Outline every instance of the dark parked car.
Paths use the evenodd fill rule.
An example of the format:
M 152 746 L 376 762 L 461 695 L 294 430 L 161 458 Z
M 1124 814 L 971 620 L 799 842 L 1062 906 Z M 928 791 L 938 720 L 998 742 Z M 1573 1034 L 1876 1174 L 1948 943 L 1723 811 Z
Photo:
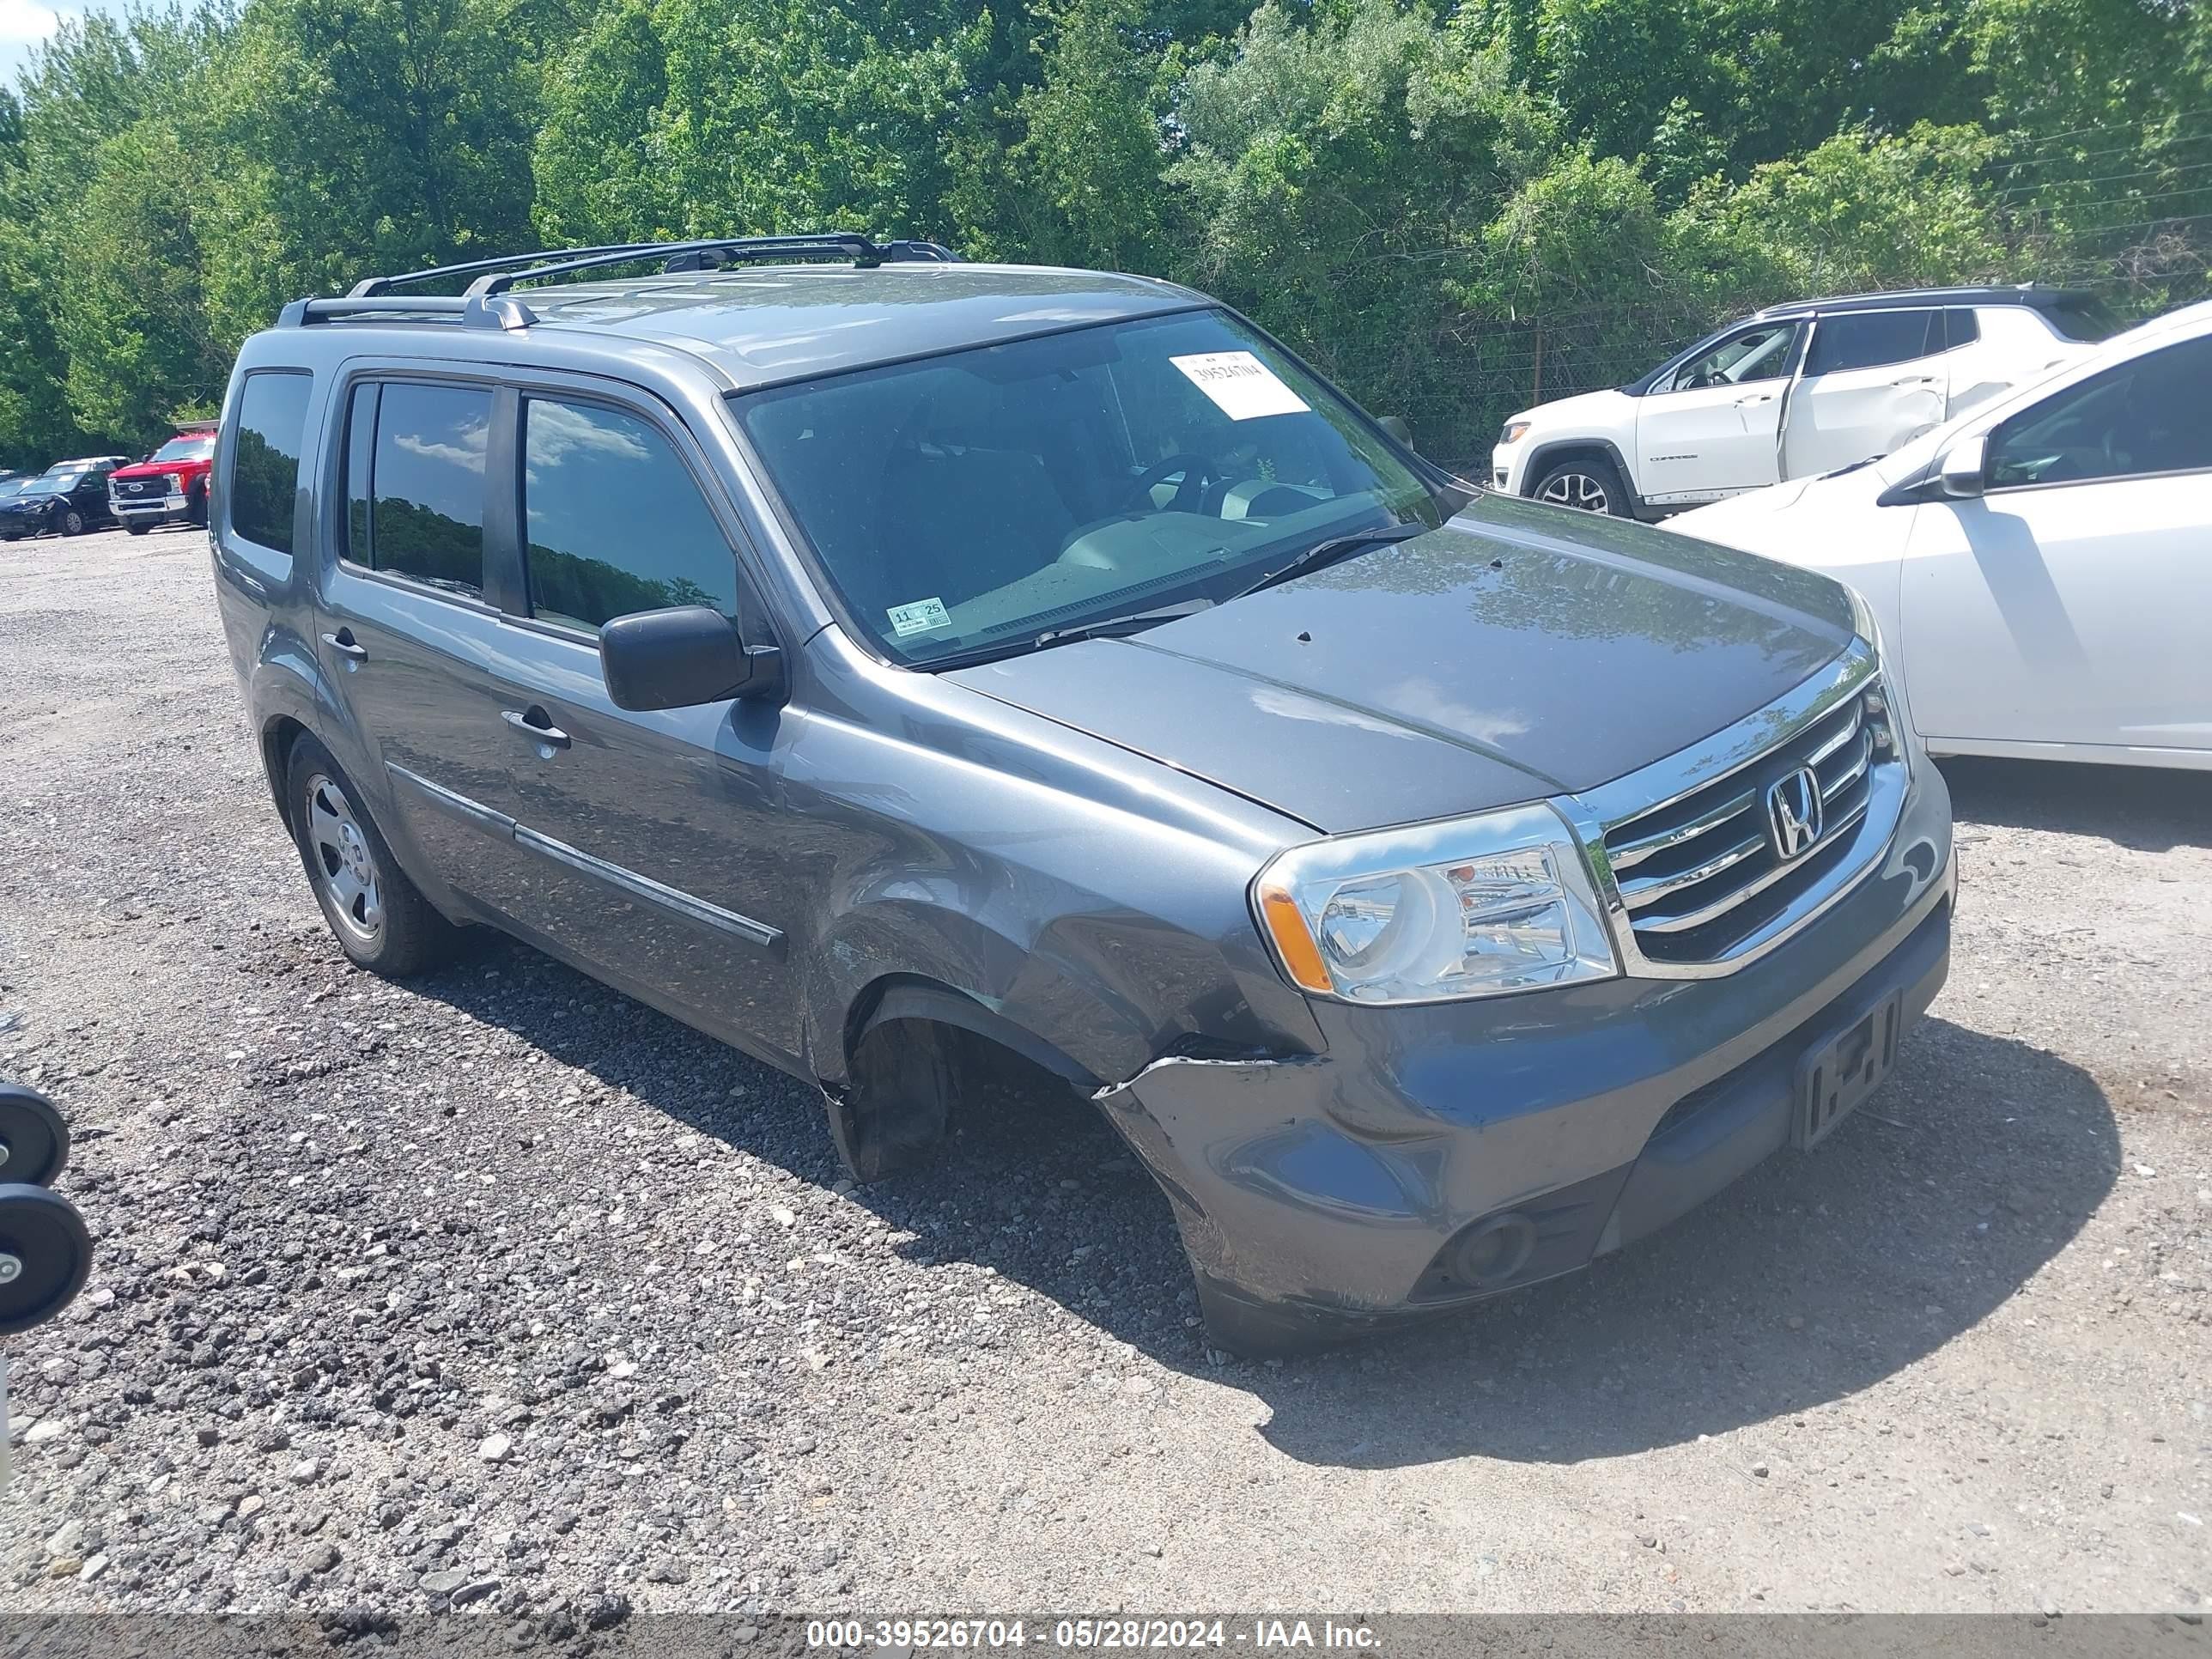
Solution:
M 1191 290 L 1134 276 L 957 263 L 930 246 L 823 238 L 664 246 L 662 272 L 606 280 L 636 249 L 489 261 L 446 272 L 467 295 L 422 295 L 412 275 L 296 304 L 242 349 L 222 417 L 213 532 L 219 604 L 275 799 L 339 946 L 368 968 L 403 975 L 437 963 L 466 922 L 499 927 L 821 1088 L 830 1135 L 857 1178 L 883 1176 L 929 1148 L 983 1067 L 1056 1078 L 1101 1107 L 1167 1194 L 1216 1340 L 1247 1352 L 1304 1344 L 1564 1273 L 1662 1225 L 1784 1146 L 1815 1145 L 1881 1079 L 1946 975 L 1954 879 L 1948 795 L 1886 684 L 1874 623 L 1834 581 L 1643 526 L 1486 495 L 1419 458 L 1255 325 Z
M 106 485 L 109 474 L 127 462 L 128 457 L 102 456 L 57 462 L 44 473 L 22 483 L 14 495 L 0 499 L 0 539 L 10 541 L 49 532 L 70 537 L 111 522 Z

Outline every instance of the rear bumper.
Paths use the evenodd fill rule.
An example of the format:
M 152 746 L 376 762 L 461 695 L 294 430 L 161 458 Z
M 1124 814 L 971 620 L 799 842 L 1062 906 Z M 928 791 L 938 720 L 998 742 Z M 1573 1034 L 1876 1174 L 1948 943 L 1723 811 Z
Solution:
M 1946 980 L 1954 890 L 1948 796 L 1939 775 L 1924 763 L 1888 851 L 1841 902 L 1747 972 L 1705 981 L 1631 980 L 1454 1006 L 1377 1009 L 1316 1003 L 1328 1052 L 1275 1060 L 1163 1060 L 1100 1097 L 1167 1189 L 1211 1313 L 1225 1302 L 1324 1336 L 1427 1310 L 1455 1306 L 1576 1269 L 1684 1214 L 1790 1142 L 1801 1060 L 1815 1046 L 1893 994 L 1908 1024 L 1924 1012 Z M 1532 1234 L 1525 1261 L 1502 1278 L 1474 1286 L 1452 1271 L 1462 1237 L 1510 1214 Z

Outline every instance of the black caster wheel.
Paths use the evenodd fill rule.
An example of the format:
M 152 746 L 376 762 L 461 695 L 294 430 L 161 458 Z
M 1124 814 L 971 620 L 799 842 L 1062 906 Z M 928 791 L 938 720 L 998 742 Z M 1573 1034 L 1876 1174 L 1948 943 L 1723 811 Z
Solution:
M 0 1082 L 0 1182 L 41 1187 L 51 1186 L 66 1167 L 70 1146 L 69 1127 L 59 1112 L 46 1097 L 27 1086 Z
M 92 1243 L 84 1218 L 67 1200 L 41 1187 L 10 1182 L 0 1185 L 0 1338 L 27 1331 L 56 1316 L 76 1297 L 88 1279 L 92 1261 Z

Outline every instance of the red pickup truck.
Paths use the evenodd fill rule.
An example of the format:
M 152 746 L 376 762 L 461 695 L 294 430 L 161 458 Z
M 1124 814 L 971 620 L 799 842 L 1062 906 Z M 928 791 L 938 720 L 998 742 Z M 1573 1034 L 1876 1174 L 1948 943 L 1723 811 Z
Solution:
M 117 469 L 109 477 L 109 510 L 131 535 L 143 535 L 157 524 L 182 522 L 204 526 L 208 520 L 208 493 L 217 422 L 180 422 L 174 435 L 146 460 Z

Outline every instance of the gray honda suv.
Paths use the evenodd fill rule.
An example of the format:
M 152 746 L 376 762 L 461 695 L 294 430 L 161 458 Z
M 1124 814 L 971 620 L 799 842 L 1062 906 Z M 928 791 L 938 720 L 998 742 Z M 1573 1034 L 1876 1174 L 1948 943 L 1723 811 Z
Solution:
M 1056 1078 L 1097 1103 L 1166 1194 L 1216 1342 L 1247 1353 L 1298 1347 L 1565 1273 L 1665 1224 L 1781 1148 L 1814 1146 L 1882 1079 L 1945 977 L 1954 883 L 1946 787 L 1917 747 L 1867 612 L 1829 580 L 1656 531 L 1486 494 L 1421 459 L 1259 327 L 1194 291 L 1128 276 L 963 263 L 933 245 L 827 236 L 571 250 L 362 282 L 346 297 L 300 301 L 243 347 L 223 407 L 210 536 L 228 644 L 278 807 L 339 947 L 363 967 L 400 975 L 434 966 L 468 924 L 497 927 L 819 1088 L 836 1149 L 862 1181 L 914 1163 L 991 1071 Z

